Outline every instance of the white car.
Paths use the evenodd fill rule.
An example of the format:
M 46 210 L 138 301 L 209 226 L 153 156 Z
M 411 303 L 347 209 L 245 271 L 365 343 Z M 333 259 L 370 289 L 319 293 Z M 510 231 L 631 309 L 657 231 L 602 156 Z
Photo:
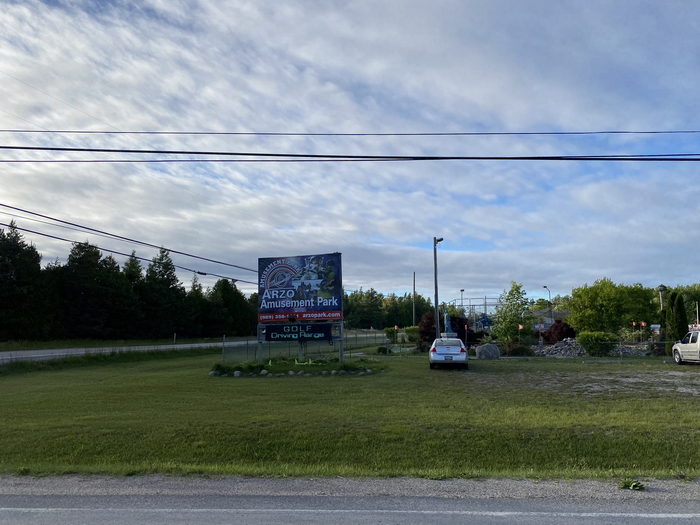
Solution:
M 468 354 L 463 342 L 457 338 L 439 338 L 434 340 L 429 351 L 429 359 L 430 369 L 435 368 L 437 364 L 454 365 L 461 366 L 468 369 Z
M 693 331 L 686 334 L 682 340 L 674 344 L 672 348 L 672 352 L 673 358 L 676 364 L 681 364 L 692 361 L 696 362 L 700 362 L 700 331 Z

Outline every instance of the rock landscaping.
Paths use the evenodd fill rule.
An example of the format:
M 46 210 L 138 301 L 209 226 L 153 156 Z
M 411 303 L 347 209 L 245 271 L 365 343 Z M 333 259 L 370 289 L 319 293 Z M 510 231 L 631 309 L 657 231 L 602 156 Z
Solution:
M 551 345 L 543 345 L 545 346 L 533 345 L 532 348 L 534 355 L 539 356 L 559 358 L 582 357 L 587 355 L 586 351 L 578 343 L 574 338 L 568 338 Z M 626 357 L 634 357 L 650 355 L 649 343 L 621 343 L 614 347 L 610 353 L 610 356 L 615 357 L 619 356 Z
M 540 356 L 560 358 L 567 357 L 579 357 L 587 355 L 585 351 L 573 338 L 568 338 L 551 345 L 545 345 L 540 347 L 539 345 L 533 345 L 532 349 L 535 355 Z
M 384 370 L 377 370 L 366 368 L 368 369 L 343 370 L 345 369 L 335 370 L 307 371 L 302 370 L 298 371 L 290 370 L 285 373 L 273 373 L 264 368 L 257 373 L 251 372 L 245 373 L 238 370 L 232 373 L 228 373 L 217 370 L 210 371 L 208 375 L 211 377 L 237 377 L 235 378 L 245 377 L 249 378 L 256 377 L 302 377 L 325 376 L 341 376 L 345 375 L 358 376 L 373 374 Z
M 209 377 L 230 377 L 243 378 L 262 377 L 266 378 L 273 377 L 303 377 L 344 375 L 361 376 L 384 371 L 384 366 L 375 359 L 364 356 L 340 363 L 338 359 L 329 359 L 321 357 L 317 357 L 300 360 L 288 357 L 281 357 L 273 358 L 266 362 L 258 362 L 254 361 L 237 363 L 228 365 L 221 363 L 215 364 L 209 373 Z
M 478 359 L 492 360 L 496 360 L 500 358 L 500 350 L 497 345 L 492 343 L 476 346 L 475 352 Z

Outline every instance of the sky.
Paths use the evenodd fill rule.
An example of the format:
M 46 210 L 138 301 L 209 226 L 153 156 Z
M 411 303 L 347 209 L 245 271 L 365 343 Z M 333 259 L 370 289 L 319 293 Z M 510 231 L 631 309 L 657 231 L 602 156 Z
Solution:
M 309 154 L 321 155 L 496 156 L 620 155 L 700 153 L 699 133 L 550 135 L 517 133 L 588 131 L 700 131 L 700 3 L 689 0 L 477 0 L 221 1 L 143 0 L 139 2 L 0 0 L 0 146 L 14 146 Z M 672 286 L 700 282 L 694 247 L 700 242 L 698 166 L 697 162 L 456 160 L 397 162 L 273 162 L 212 162 L 213 156 L 16 150 L 0 148 L 0 203 L 254 270 L 260 257 L 342 252 L 344 288 L 402 294 L 412 292 L 414 272 L 417 292 L 433 298 L 433 237 L 443 237 L 437 249 L 440 302 L 495 297 L 518 281 L 533 299 L 564 293 L 606 277 L 618 283 Z M 0 207 L 0 221 L 29 229 L 151 259 L 158 250 L 63 228 L 35 216 Z M 256 292 L 256 273 L 172 254 L 176 265 L 235 278 L 244 293 Z M 71 244 L 25 232 L 42 255 L 42 263 L 65 262 Z M 175 131 L 199 134 L 55 133 L 59 131 Z M 7 161 L 130 160 L 158 159 L 170 162 L 11 162 Z M 509 135 L 398 135 L 469 132 L 516 133 Z M 182 270 L 178 277 L 189 286 L 193 273 Z M 210 275 L 198 277 L 206 288 L 217 280 Z M 259 133 L 251 135 L 207 135 L 202 132 Z

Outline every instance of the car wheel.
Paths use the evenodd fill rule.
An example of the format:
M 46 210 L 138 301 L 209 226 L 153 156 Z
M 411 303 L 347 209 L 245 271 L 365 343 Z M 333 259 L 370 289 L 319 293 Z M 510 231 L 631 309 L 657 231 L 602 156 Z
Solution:
M 431 369 L 435 369 L 436 367 L 437 366 L 433 363 L 429 363 L 430 370 Z
M 463 366 L 464 366 L 464 369 L 468 370 L 469 368 L 469 364 L 465 362 Z
M 678 350 L 674 350 L 673 355 L 674 362 L 679 365 L 683 364 L 683 361 L 680 354 Z

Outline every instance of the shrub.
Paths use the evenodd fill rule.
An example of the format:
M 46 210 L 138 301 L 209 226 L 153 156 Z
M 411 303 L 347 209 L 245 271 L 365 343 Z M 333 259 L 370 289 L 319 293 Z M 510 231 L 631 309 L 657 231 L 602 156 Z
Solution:
M 431 346 L 431 343 L 423 341 L 418 341 L 416 344 L 416 349 L 420 352 L 428 352 Z
M 563 340 L 567 338 L 572 338 L 576 336 L 574 329 L 568 324 L 559 319 L 558 319 L 542 334 L 546 342 L 552 344 Z
M 535 354 L 531 347 L 523 344 L 519 344 L 510 348 L 508 355 L 511 356 L 531 356 Z
M 396 328 L 390 327 L 392 328 L 386 328 L 384 329 L 386 337 L 391 343 L 396 344 L 397 340 L 397 334 L 398 332 Z
M 630 326 L 621 328 L 618 332 L 621 341 L 626 342 L 643 342 L 648 340 L 651 336 L 651 330 L 648 326 L 638 328 Z
M 407 336 L 410 343 L 416 343 L 418 342 L 420 337 L 419 328 L 418 326 L 412 326 L 410 327 L 406 327 L 405 330 L 404 330 Z
M 577 338 L 578 343 L 580 344 L 589 355 L 598 357 L 609 355 L 614 343 L 618 343 L 619 339 L 615 334 L 604 332 L 580 332 Z

